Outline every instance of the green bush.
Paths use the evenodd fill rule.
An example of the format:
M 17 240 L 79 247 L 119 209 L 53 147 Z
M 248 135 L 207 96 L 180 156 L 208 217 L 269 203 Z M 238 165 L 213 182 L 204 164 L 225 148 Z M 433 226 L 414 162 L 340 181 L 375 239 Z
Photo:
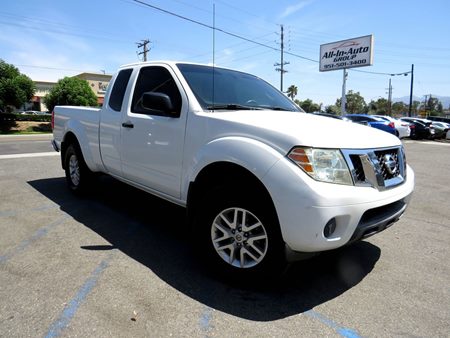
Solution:
M 19 114 L 14 114 L 16 118 L 14 119 L 17 121 L 26 121 L 45 122 L 51 122 L 51 115 L 31 115 L 25 114 L 27 115 Z
M 11 113 L 0 113 L 0 122 L 9 121 L 15 121 L 16 119 L 16 115 Z

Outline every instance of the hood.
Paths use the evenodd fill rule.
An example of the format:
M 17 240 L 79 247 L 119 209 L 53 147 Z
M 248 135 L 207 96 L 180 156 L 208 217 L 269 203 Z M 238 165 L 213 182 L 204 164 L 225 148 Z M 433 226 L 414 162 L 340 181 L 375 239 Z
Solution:
M 308 146 L 320 148 L 361 149 L 387 147 L 401 145 L 400 139 L 386 132 L 371 127 L 327 117 L 304 113 L 284 111 L 255 110 L 253 111 L 232 111 L 207 113 L 209 119 L 208 126 L 213 135 L 230 136 L 242 136 L 260 140 L 265 143 L 269 144 L 285 153 L 289 151 L 293 146 Z

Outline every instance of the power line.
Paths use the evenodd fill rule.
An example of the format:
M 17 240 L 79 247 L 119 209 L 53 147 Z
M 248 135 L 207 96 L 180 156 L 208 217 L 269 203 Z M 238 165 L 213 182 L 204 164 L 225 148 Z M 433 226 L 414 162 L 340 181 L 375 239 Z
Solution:
M 178 18 L 201 26 L 210 29 L 218 31 L 222 33 L 263 47 L 268 48 L 274 51 L 281 52 L 281 49 L 279 48 L 255 41 L 245 37 L 225 30 L 220 28 L 214 27 L 210 25 L 173 12 L 151 4 L 145 2 L 140 0 L 131 0 L 136 3 L 156 10 L 164 13 Z M 320 61 L 310 58 L 294 53 L 285 51 L 284 53 L 305 60 L 317 63 Z M 352 71 L 365 73 L 377 75 L 391 76 L 392 73 L 375 72 L 369 71 L 365 71 L 353 69 L 348 69 Z M 404 72 L 399 74 L 409 73 L 408 72 Z
M 204 23 L 187 17 L 170 11 L 164 9 L 147 3 L 143 1 L 137 0 L 131 0 L 137 3 L 154 9 L 162 12 L 179 18 L 187 21 L 204 27 L 210 29 L 218 31 L 222 33 L 242 40 L 259 45 L 264 47 L 269 48 L 275 51 L 280 51 L 278 48 L 267 45 L 236 34 L 224 30 Z

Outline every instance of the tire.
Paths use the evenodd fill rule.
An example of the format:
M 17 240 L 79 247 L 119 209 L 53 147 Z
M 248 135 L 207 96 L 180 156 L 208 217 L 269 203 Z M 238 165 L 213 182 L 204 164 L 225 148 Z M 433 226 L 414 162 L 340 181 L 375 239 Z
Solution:
M 203 199 L 196 211 L 196 218 L 199 222 L 197 226 L 201 259 L 205 259 L 213 270 L 223 276 L 232 280 L 241 281 L 250 278 L 258 278 L 259 283 L 266 281 L 266 277 L 277 275 L 284 271 L 287 263 L 284 254 L 284 245 L 275 211 L 271 202 L 266 198 L 261 199 L 265 194 L 258 191 L 241 187 L 215 188 Z
M 88 191 L 89 186 L 92 181 L 93 174 L 87 166 L 82 155 L 79 145 L 73 143 L 68 146 L 66 150 L 64 159 L 65 169 L 65 174 L 67 183 L 70 190 L 77 194 L 82 194 Z

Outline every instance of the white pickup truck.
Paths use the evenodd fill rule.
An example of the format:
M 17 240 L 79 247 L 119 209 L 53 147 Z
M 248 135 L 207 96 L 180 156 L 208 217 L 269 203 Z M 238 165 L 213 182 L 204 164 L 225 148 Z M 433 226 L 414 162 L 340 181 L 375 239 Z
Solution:
M 256 76 L 232 70 L 196 64 L 171 62 L 149 62 L 122 66 L 109 84 L 102 109 L 64 106 L 56 106 L 53 117 L 54 149 L 59 151 L 70 189 L 78 193 L 90 186 L 93 172 L 106 173 L 124 182 L 187 208 L 188 224 L 192 226 L 205 257 L 221 270 L 244 276 L 265 273 L 298 256 L 334 249 L 365 238 L 383 230 L 398 220 L 406 209 L 414 188 L 414 173 L 406 162 L 405 152 L 400 139 L 385 132 L 361 125 L 305 113 L 283 94 Z

